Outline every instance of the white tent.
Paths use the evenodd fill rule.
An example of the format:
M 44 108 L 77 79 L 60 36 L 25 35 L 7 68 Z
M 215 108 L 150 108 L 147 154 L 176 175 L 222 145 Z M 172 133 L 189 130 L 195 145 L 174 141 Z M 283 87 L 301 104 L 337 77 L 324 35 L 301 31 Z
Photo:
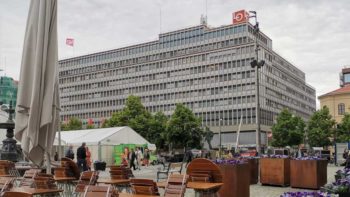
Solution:
M 98 160 L 102 160 L 107 162 L 107 164 L 112 164 L 114 161 L 113 155 L 114 146 L 121 144 L 150 144 L 149 142 L 131 128 L 126 126 L 127 127 L 116 127 L 110 128 L 90 129 L 83 130 L 63 131 L 61 133 L 61 142 L 63 146 L 68 147 L 68 145 L 73 145 L 75 154 L 78 147 L 79 147 L 84 141 L 91 152 L 92 158 L 91 156 L 92 162 Z M 56 133 L 56 137 L 54 145 L 58 146 L 58 133 Z

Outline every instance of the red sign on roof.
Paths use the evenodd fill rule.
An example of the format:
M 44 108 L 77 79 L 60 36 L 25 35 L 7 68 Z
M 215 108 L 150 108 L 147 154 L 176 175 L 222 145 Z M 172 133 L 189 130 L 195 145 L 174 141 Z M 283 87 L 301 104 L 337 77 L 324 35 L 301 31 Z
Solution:
M 249 13 L 244 10 L 239 10 L 241 11 L 237 11 L 233 13 L 233 24 L 236 24 L 245 23 L 249 21 Z

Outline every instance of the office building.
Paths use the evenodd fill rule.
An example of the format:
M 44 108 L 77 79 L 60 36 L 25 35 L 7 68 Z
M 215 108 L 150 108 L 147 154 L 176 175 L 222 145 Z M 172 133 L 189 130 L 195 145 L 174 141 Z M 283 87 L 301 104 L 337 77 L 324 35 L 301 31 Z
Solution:
M 59 74 L 61 105 L 62 109 L 61 116 L 63 121 L 67 120 L 72 117 L 78 117 L 86 122 L 91 118 L 97 126 L 105 119 L 109 118 L 113 113 L 122 109 L 128 96 L 132 94 L 140 97 L 145 107 L 151 112 L 163 111 L 167 115 L 171 115 L 177 103 L 183 103 L 194 111 L 196 115 L 201 118 L 203 126 L 208 126 L 216 133 L 221 127 L 223 144 L 235 143 L 236 133 L 241 122 L 240 144 L 255 144 L 256 117 L 255 112 L 256 93 L 255 74 L 254 69 L 249 65 L 255 56 L 255 47 L 253 27 L 249 22 L 234 24 L 212 28 L 203 23 L 201 25 L 160 34 L 158 40 L 152 41 L 117 49 L 60 60 L 59 65 Z M 272 40 L 262 32 L 258 35 L 260 47 L 259 58 L 265 60 L 265 65 L 260 71 L 260 93 L 262 136 L 262 144 L 266 143 L 266 131 L 270 131 L 277 114 L 284 108 L 288 108 L 295 114 L 300 116 L 304 119 L 308 119 L 315 110 L 315 90 L 305 82 L 305 74 L 300 70 L 275 52 L 272 47 Z M 214 147 L 218 141 L 216 135 L 213 140 Z

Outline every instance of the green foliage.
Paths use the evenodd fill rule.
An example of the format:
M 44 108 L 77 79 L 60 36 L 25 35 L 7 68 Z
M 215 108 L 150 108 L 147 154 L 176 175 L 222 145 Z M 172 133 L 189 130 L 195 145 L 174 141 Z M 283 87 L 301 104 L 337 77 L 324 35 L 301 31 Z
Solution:
M 147 137 L 147 140 L 148 138 L 150 142 L 156 144 L 157 149 L 162 149 L 166 148 L 165 146 L 166 142 L 167 130 L 167 125 L 168 119 L 164 114 L 163 112 L 157 112 L 150 120 L 149 127 L 150 125 L 149 130 Z
M 101 128 L 109 128 L 110 127 L 109 124 L 109 120 L 107 119 L 105 120 L 104 120 L 101 126 Z
M 337 129 L 336 132 L 336 141 L 339 142 L 349 142 L 350 140 L 350 114 L 346 113 L 343 118 L 341 123 L 339 124 Z
M 69 119 L 68 123 L 64 124 L 66 123 L 61 123 L 61 129 L 62 131 L 75 130 L 81 130 L 82 128 L 82 122 L 77 118 L 73 117 Z
M 272 145 L 276 147 L 283 147 L 288 146 L 299 145 L 303 141 L 305 125 L 304 121 L 299 117 L 297 116 L 293 116 L 293 114 L 286 109 L 283 109 L 277 118 L 277 123 L 272 126 L 272 130 L 273 138 Z
M 86 129 L 94 129 L 96 127 L 94 125 L 90 124 L 89 123 L 86 127 Z
M 108 126 L 110 127 L 121 126 L 128 126 L 135 130 L 138 133 L 147 139 L 148 132 L 149 128 L 149 123 L 151 118 L 151 114 L 145 109 L 141 102 L 141 101 L 140 97 L 139 97 L 131 95 L 127 98 L 125 108 L 121 111 L 114 113 L 110 119 L 108 121 Z
M 190 147 L 195 148 L 200 148 L 203 132 L 200 126 L 201 122 L 193 113 L 190 109 L 186 107 L 182 104 L 177 104 L 174 112 L 169 121 L 167 131 L 168 129 L 167 137 L 168 143 L 170 143 L 176 148 Z
M 325 106 L 323 108 L 315 112 L 311 117 L 308 123 L 307 127 L 308 143 L 309 143 L 311 147 L 324 147 L 330 145 L 331 145 L 330 137 L 332 137 L 333 132 L 335 123 L 335 119 L 334 121 L 329 113 L 329 109 Z

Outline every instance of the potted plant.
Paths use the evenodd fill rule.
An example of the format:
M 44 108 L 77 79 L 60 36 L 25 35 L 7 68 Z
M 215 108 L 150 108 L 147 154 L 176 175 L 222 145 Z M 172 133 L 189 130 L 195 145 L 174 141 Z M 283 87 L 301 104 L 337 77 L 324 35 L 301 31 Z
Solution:
M 221 197 L 249 197 L 250 195 L 250 173 L 249 166 L 247 162 L 243 160 L 229 159 L 231 160 L 215 160 L 214 163 L 215 163 L 219 166 L 222 176 L 223 186 L 220 188 L 219 193 Z
M 349 178 L 340 179 L 330 184 L 325 185 L 322 189 L 324 191 L 333 194 L 338 194 L 339 196 L 340 197 L 349 197 L 350 195 L 350 178 L 348 177 Z
M 284 155 L 269 155 L 267 156 L 265 155 L 260 158 L 260 180 L 261 184 L 275 185 L 286 186 L 290 184 L 290 159 L 288 156 Z
M 327 167 L 328 161 L 325 159 L 318 157 L 302 157 L 300 158 L 296 158 L 291 160 L 290 163 L 290 181 L 291 187 L 301 188 L 314 189 L 318 189 L 322 186 L 327 183 Z
M 345 169 L 338 170 L 335 175 L 335 179 L 336 181 L 340 179 L 344 179 L 345 178 L 350 177 L 350 168 L 343 168 Z

